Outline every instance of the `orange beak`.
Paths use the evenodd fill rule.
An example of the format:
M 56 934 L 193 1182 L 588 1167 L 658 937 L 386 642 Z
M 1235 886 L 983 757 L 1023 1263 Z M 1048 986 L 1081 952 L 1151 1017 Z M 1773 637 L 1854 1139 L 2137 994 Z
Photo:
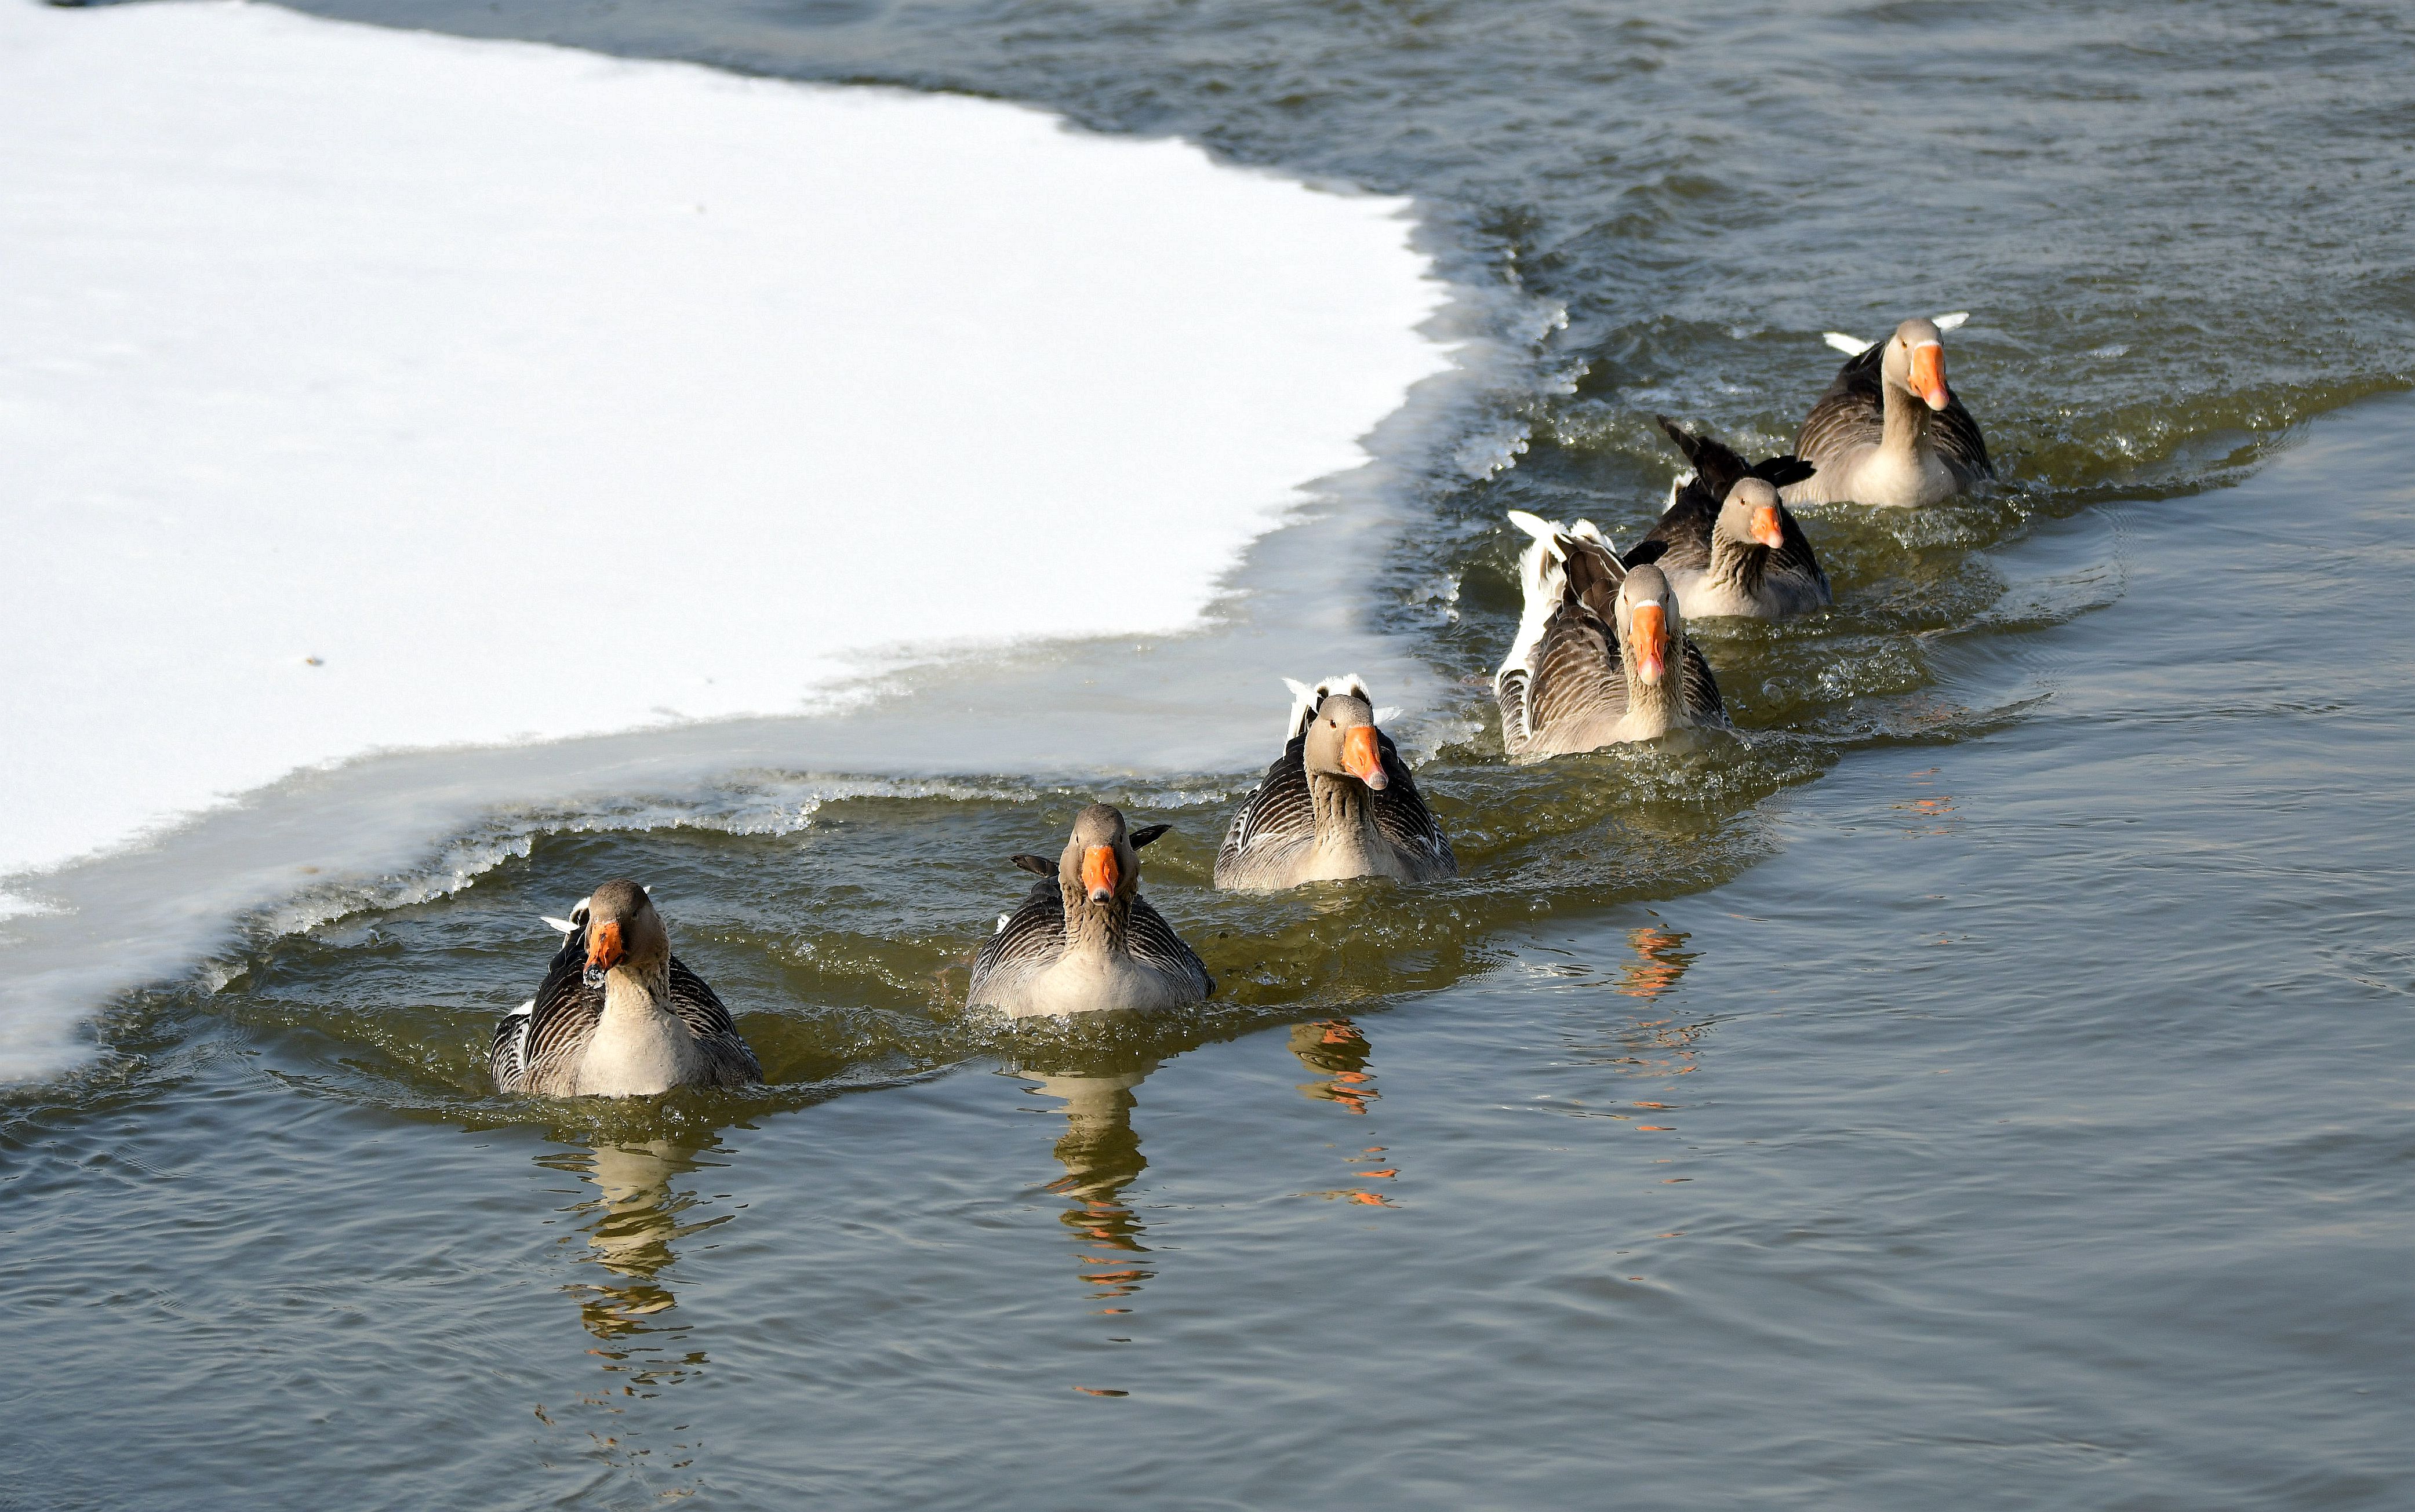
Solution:
M 589 971 L 607 971 L 619 965 L 625 956 L 621 926 L 617 921 L 606 921 L 590 930 L 586 966 Z
M 1656 603 L 1636 606 L 1632 612 L 1631 629 L 1636 674 L 1647 684 L 1657 683 L 1666 672 L 1667 634 L 1663 608 Z
M 1090 846 L 1086 849 L 1082 868 L 1082 883 L 1093 904 L 1102 904 L 1111 901 L 1119 880 L 1119 869 L 1115 850 L 1109 846 Z
M 1942 347 L 1935 343 L 1925 343 L 1912 350 L 1909 387 L 1934 411 L 1942 411 L 1950 401 L 1951 395 L 1944 379 Z
M 1384 790 L 1388 781 L 1382 765 L 1376 729 L 1372 725 L 1349 727 L 1343 734 L 1342 762 L 1347 771 L 1373 790 Z
M 1762 546 L 1773 548 L 1781 547 L 1784 540 L 1778 509 L 1774 506 L 1762 506 L 1755 510 L 1752 519 L 1751 531 L 1753 538 Z

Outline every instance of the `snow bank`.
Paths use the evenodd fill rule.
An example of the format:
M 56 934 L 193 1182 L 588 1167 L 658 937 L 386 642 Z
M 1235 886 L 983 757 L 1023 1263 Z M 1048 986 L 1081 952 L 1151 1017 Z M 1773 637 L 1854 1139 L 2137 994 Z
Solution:
M 0 605 L 0 875 L 56 866 L 306 767 L 383 747 L 538 740 L 672 720 L 786 711 L 895 648 L 1180 628 L 1310 479 L 1360 464 L 1359 439 L 1446 359 L 1418 330 L 1444 294 L 1408 246 L 1402 202 L 1336 195 L 1216 164 L 1189 145 L 1086 138 L 1036 112 L 968 99 L 784 83 L 551 49 L 373 30 L 242 4 L 158 4 L 69 11 L 0 0 L 0 500 L 11 570 Z

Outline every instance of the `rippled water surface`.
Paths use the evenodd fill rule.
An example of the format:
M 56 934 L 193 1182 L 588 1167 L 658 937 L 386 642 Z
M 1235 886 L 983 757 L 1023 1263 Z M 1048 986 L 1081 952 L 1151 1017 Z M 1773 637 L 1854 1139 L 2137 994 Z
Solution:
M 630 749 L 631 791 L 500 810 L 382 882 L 296 880 L 200 974 L 116 1002 L 86 1070 L 0 1096 L 0 1506 L 934 1505 L 938 1506 L 2401 1507 L 2414 1503 L 2414 1106 L 2408 583 L 2414 335 L 2406 17 L 2353 6 L 1736 7 L 1673 20 L 1610 5 L 1328 6 L 433 5 L 343 0 L 320 9 L 803 75 L 975 89 L 1420 198 L 1424 240 L 1504 360 L 1438 431 L 1389 453 L 1394 539 L 1366 568 L 1394 675 L 1425 677 L 1410 742 L 1465 875 L 1417 893 L 1368 883 L 1230 899 L 1207 887 L 1215 841 L 1263 754 L 1195 772 L 1090 745 L 1102 790 L 1024 704 L 1090 711 L 1099 670 L 1281 711 L 1275 629 L 969 673 L 870 722 L 794 738 L 670 731 Z M 1948 362 L 2009 477 L 1994 495 L 1932 512 L 1810 511 L 1839 606 L 1796 625 L 1703 628 L 1739 736 L 1508 769 L 1482 685 L 1515 621 L 1508 507 L 1640 530 L 1671 473 L 1655 409 L 1773 445 L 1834 369 L 1818 333 L 1966 307 Z M 682 951 L 730 1000 L 772 1085 L 641 1106 L 534 1105 L 486 1090 L 484 1039 L 541 974 L 552 914 L 613 872 L 651 881 Z M 972 951 L 1021 889 L 1008 853 L 1049 849 L 1093 795 L 1176 830 L 1147 853 L 1145 887 L 1222 983 L 1209 1008 L 1174 1020 L 1009 1029 L 959 1011 Z M 870 757 L 895 728 L 981 755 L 908 780 Z M 357 796 L 439 786 L 465 755 L 338 775 Z M 742 777 L 678 776 L 680 741 L 761 744 Z

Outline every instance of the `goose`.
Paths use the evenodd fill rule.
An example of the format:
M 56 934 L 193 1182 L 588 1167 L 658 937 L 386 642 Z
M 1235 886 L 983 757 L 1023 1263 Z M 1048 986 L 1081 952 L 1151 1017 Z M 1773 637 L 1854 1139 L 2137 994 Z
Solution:
M 1493 680 L 1507 755 L 1522 762 L 1656 738 L 1678 728 L 1730 726 L 1711 669 L 1684 630 L 1683 612 L 1664 574 L 1649 562 L 1628 570 L 1620 563 L 1609 540 L 1589 520 L 1565 526 L 1513 510 L 1508 518 L 1534 537 L 1519 561 L 1525 604 L 1518 636 Z
M 1042 878 L 982 947 L 973 966 L 968 1007 L 989 1007 L 1014 1017 L 1178 1007 L 1203 1001 L 1215 986 L 1201 960 L 1138 892 L 1138 851 L 1168 831 L 1162 823 L 1129 831 L 1123 814 L 1102 802 L 1082 810 L 1058 861 L 1026 854 L 1010 858 L 1015 865 Z
M 1390 738 L 1379 727 L 1371 695 L 1362 680 L 1353 673 L 1310 686 L 1285 679 L 1295 698 L 1287 719 L 1283 753 L 1234 816 L 1216 861 L 1213 882 L 1221 889 L 1273 891 L 1313 881 L 1375 876 L 1413 884 L 1455 876 L 1456 858 Z
M 632 879 L 609 879 L 574 907 L 568 919 L 546 921 L 565 936 L 537 995 L 500 1021 L 490 1048 L 489 1066 L 500 1091 L 551 1096 L 644 1097 L 686 1085 L 731 1086 L 761 1082 L 760 1067 L 712 987 L 672 954 L 666 926 L 646 891 Z
M 1916 506 L 1938 503 L 1995 476 L 1979 427 L 1945 382 L 1941 333 L 1963 324 L 1967 312 L 1929 319 L 1907 320 L 1885 341 L 1865 345 L 1838 333 L 1828 333 L 1829 344 L 1852 353 L 1811 410 L 1795 437 L 1794 453 L 1818 470 L 1813 476 L 1781 490 L 1788 504 L 1848 502 L 1887 506 Z
M 1813 475 L 1812 466 L 1789 455 L 1748 466 L 1741 456 L 1716 440 L 1658 415 L 1657 420 L 1691 466 L 1672 484 L 1670 502 L 1651 532 L 1621 558 L 1628 568 L 1649 563 L 1658 567 L 1675 591 L 1684 614 L 1694 619 L 1722 616 L 1776 619 L 1815 611 L 1833 603 L 1830 586 L 1798 522 L 1781 502 L 1778 487 Z

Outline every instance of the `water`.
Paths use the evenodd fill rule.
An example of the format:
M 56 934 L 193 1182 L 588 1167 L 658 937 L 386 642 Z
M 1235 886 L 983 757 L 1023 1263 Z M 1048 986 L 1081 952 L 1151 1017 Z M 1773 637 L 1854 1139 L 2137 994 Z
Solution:
M 1205 636 L 929 674 L 919 698 L 848 721 L 660 733 L 558 752 L 407 757 L 294 783 L 155 863 L 271 874 L 201 976 L 114 998 L 91 1067 L 0 1101 L 8 1442 L 0 1504 L 119 1505 L 506 1505 L 1268 1506 L 1372 1499 L 1411 1506 L 2402 1506 L 2415 1494 L 2410 1385 L 2408 870 L 2407 398 L 2415 296 L 2405 273 L 2408 30 L 2396 12 L 2339 7 L 1746 9 L 1682 22 L 1579 6 L 1253 7 L 363 5 L 354 13 L 790 73 L 979 89 L 1421 199 L 1427 243 L 1508 358 L 1427 437 L 1388 447 L 1367 623 L 1282 597 L 1283 555 L 1353 541 L 1350 512 L 1271 539 L 1249 569 L 1271 597 Z M 1670 470 L 1646 427 L 1656 407 L 1774 442 L 1834 367 L 1816 333 L 1968 307 L 1948 363 L 2014 481 L 1994 498 L 1921 516 L 1822 510 L 1808 523 L 1839 591 L 1835 615 L 1710 639 L 1744 740 L 1505 769 L 1481 687 L 1514 620 L 1507 507 L 1638 529 Z M 536 922 L 611 871 L 653 882 L 683 954 L 721 987 L 773 1080 L 760 1092 L 539 1111 L 484 1090 L 479 1046 L 550 948 Z M 1466 876 L 1414 895 L 1370 884 L 1229 900 L 1207 889 L 1214 842 L 1282 713 L 1273 681 L 1332 644 L 1384 656 L 1431 710 L 1412 741 Z M 1020 889 L 1010 867 L 1098 792 L 1177 831 L 1148 851 L 1146 886 L 1224 983 L 1209 1010 L 1173 1022 L 1012 1032 L 955 1012 L 973 947 Z M 275 846 L 281 814 L 312 805 L 410 816 L 431 838 L 382 881 L 298 882 Z M 440 797 L 506 768 L 531 796 L 462 823 Z

